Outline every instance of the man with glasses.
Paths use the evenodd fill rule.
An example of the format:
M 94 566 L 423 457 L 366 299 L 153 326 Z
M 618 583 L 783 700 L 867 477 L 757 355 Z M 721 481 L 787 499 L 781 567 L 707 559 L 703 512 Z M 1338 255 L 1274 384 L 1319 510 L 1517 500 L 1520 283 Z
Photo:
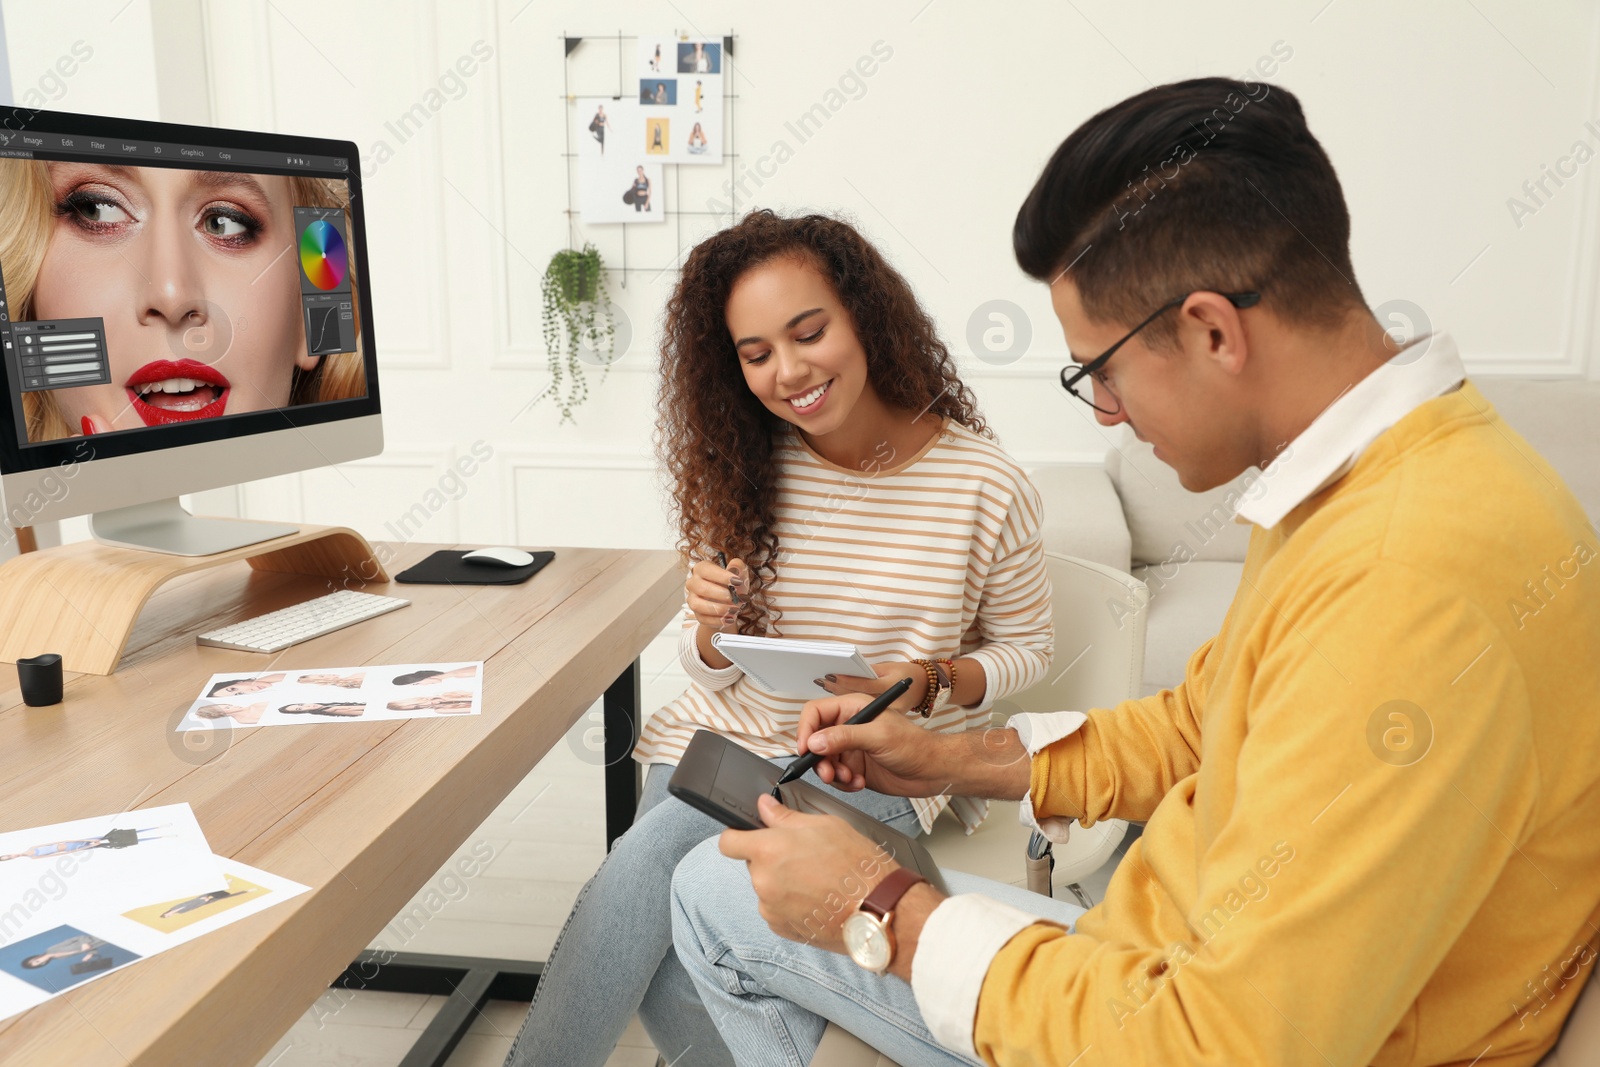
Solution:
M 1085 365 L 1071 365 L 1062 369 L 1060 379 L 1065 390 L 1097 411 L 1114 416 L 1121 412 L 1120 402 L 1110 387 L 1104 368 L 1111 356 L 1128 341 L 1165 312 L 1181 307 L 1187 297 L 1169 301 L 1145 318 L 1097 357 Z M 1220 294 L 1236 308 L 1242 309 L 1255 306 L 1262 297 L 1256 292 Z M 1105 395 L 1097 402 L 1089 378 L 1102 387 Z
M 1533 1064 L 1551 1047 L 1600 946 L 1600 571 L 1596 532 L 1557 475 L 1466 381 L 1453 341 L 1439 334 L 1399 349 L 1365 306 L 1349 256 L 1349 219 L 1335 172 L 1289 91 L 1213 77 L 1154 88 L 1095 115 L 1060 146 L 1017 215 L 1013 238 L 1019 265 L 1048 286 L 1074 362 L 1061 381 L 1104 427 L 1126 422 L 1196 492 L 1270 465 L 1275 477 L 1237 516 L 1254 528 L 1240 586 L 1217 635 L 1194 652 L 1180 686 L 1112 708 L 1016 716 L 1007 728 L 956 736 L 927 732 L 899 714 L 841 726 L 866 698 L 836 696 L 808 704 L 799 730 L 801 749 L 824 754 L 823 779 L 911 797 L 947 792 L 1020 800 L 1025 818 L 1051 836 L 1071 822 L 1121 818 L 1148 824 L 1090 911 L 952 872 L 949 897 L 916 880 L 838 820 L 792 812 L 762 797 L 765 830 L 726 833 L 692 853 L 674 873 L 675 947 L 739 1065 L 805 1065 L 830 1018 L 903 1064 Z M 1540 589 L 1537 620 L 1507 606 Z

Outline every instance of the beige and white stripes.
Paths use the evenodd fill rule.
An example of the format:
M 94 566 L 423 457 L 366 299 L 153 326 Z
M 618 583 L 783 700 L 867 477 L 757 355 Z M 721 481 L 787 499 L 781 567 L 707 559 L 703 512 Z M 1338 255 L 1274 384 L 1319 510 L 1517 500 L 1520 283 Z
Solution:
M 866 471 L 853 471 L 821 459 L 790 429 L 779 441 L 780 480 L 776 504 L 779 555 L 768 601 L 780 610 L 773 636 L 853 642 L 868 662 L 970 656 L 982 662 L 988 691 L 976 707 L 946 706 L 928 718 L 927 728 L 951 731 L 987 726 L 993 701 L 1033 685 L 1043 677 L 1053 654 L 1050 590 L 1042 556 L 1040 497 L 1023 472 L 997 445 L 950 421 L 916 456 L 896 457 L 886 444 Z M 679 653 L 691 686 L 646 722 L 634 757 L 643 763 L 676 763 L 696 730 L 710 729 L 765 757 L 794 754 L 802 700 L 775 697 L 760 690 L 736 666 L 714 671 L 699 658 L 695 643 L 695 618 L 685 607 Z M 988 811 L 982 800 L 954 798 L 953 810 L 970 831 Z M 914 799 L 924 831 L 950 798 Z

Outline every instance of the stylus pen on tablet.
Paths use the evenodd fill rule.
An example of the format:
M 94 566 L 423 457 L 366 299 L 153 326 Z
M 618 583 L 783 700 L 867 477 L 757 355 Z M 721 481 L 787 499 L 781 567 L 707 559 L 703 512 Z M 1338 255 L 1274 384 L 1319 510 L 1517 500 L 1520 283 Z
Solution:
M 860 725 L 870 722 L 910 688 L 912 679 L 904 678 L 892 685 L 846 721 L 845 725 Z M 801 777 L 821 762 L 823 756 L 816 753 L 806 753 L 790 764 L 776 784 L 781 786 Z

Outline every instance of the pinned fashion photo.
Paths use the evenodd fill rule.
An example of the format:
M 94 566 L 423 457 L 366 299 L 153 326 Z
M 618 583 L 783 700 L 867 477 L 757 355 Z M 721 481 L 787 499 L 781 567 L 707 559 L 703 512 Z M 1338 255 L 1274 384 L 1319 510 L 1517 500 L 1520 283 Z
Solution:
M 721 74 L 721 44 L 701 41 L 694 42 L 680 42 L 677 47 L 677 69 L 679 73 L 712 74 Z
M 647 155 L 666 155 L 670 149 L 670 119 L 664 118 L 647 118 L 646 123 L 646 141 L 645 150 Z
M 675 106 L 677 102 L 677 79 L 651 79 L 647 78 L 640 81 L 639 103 L 643 105 L 654 106 Z

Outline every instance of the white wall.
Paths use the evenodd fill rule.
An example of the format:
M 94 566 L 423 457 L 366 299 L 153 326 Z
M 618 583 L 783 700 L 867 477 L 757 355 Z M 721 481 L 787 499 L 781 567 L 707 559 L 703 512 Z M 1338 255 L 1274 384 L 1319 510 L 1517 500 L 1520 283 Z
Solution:
M 1375 0 L 1119 5 L 1104 0 L 976 5 L 955 0 L 812 0 L 799 18 L 788 7 L 731 2 L 590 4 L 559 0 L 371 0 L 105 0 L 71 5 L 6 0 L 10 61 L 19 91 L 80 38 L 95 52 L 51 107 L 187 120 L 199 104 L 173 85 L 204 85 L 210 119 L 220 125 L 351 138 L 370 157 L 382 141 L 390 155 L 368 178 L 369 232 L 388 450 L 381 459 L 206 495 L 207 507 L 265 517 L 352 524 L 374 537 L 439 485 L 451 461 L 481 439 L 495 456 L 419 535 L 441 541 L 663 546 L 669 543 L 652 475 L 653 333 L 673 275 L 630 274 L 616 301 L 633 326 L 633 344 L 571 425 L 560 426 L 549 403 L 518 414 L 545 384 L 536 279 L 550 254 L 568 241 L 562 33 L 737 33 L 734 132 L 743 163 L 772 176 L 746 182 L 757 204 L 847 212 L 883 247 L 931 309 L 1006 446 L 1025 462 L 1094 462 L 1106 448 L 1100 432 L 1052 383 L 1066 356 L 1042 286 L 1022 277 L 1009 255 L 1010 220 L 1045 158 L 1080 120 L 1148 84 L 1207 73 L 1239 75 L 1273 53 L 1293 52 L 1267 80 L 1294 89 L 1340 172 L 1354 220 L 1354 261 L 1370 303 L 1407 300 L 1457 337 L 1473 372 L 1600 377 L 1592 309 L 1600 292 L 1600 166 L 1584 165 L 1517 225 L 1506 202 L 1583 141 L 1600 152 L 1600 14 L 1579 0 L 1385 3 Z M 975 359 L 966 337 L 974 310 L 997 298 L 1024 308 L 1033 336 L 1025 356 L 1003 367 Z M 880 40 L 893 55 L 804 145 L 784 125 L 818 102 Z M 415 136 L 403 140 L 389 127 L 480 41 L 494 54 Z M 712 222 L 698 217 L 626 237 L 630 265 L 667 264 Z M 592 38 L 572 57 L 572 92 L 608 91 L 617 83 L 615 44 Z M 702 211 L 730 172 L 686 167 L 666 178 L 666 202 Z M 574 228 L 619 264 L 622 236 L 612 227 Z M 773 169 L 779 140 L 794 156 Z M 203 55 L 173 41 L 203 39 Z
M 139 118 L 157 118 L 156 65 L 149 0 L 96 0 L 68 6 L 44 0 L 8 0 L 3 4 L 12 102 L 22 107 L 87 112 Z

